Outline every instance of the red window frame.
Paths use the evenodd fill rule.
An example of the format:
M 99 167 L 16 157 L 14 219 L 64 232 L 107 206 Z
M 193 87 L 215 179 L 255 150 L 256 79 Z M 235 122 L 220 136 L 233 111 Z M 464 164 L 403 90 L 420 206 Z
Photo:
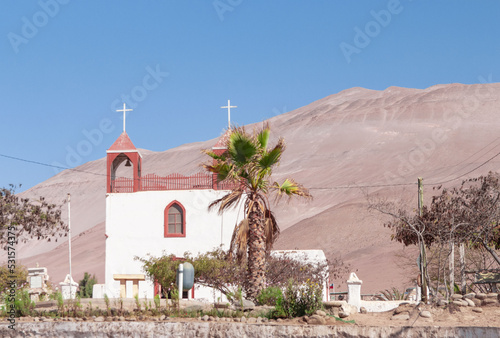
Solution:
M 164 213 L 164 236 L 165 238 L 170 237 L 186 237 L 186 213 L 185 209 L 181 203 L 177 201 L 173 201 L 165 208 Z M 181 225 L 182 229 L 182 233 L 170 233 L 168 232 L 169 226 L 169 220 L 168 218 L 169 210 L 173 205 L 177 205 L 181 210 L 182 214 L 182 220 Z

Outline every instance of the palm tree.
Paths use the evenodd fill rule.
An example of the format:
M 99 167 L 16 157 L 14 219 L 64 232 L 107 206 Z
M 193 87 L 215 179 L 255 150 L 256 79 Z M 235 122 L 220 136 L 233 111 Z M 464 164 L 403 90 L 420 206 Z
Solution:
M 236 226 L 232 236 L 229 254 L 230 258 L 234 257 L 241 262 L 247 260 L 248 267 L 247 274 L 247 297 L 255 298 L 265 285 L 265 258 L 279 234 L 279 228 L 275 218 L 270 208 L 269 198 L 271 193 L 276 193 L 276 201 L 285 196 L 289 197 L 296 196 L 311 198 L 308 190 L 293 180 L 287 178 L 280 184 L 270 181 L 273 168 L 277 167 L 285 148 L 284 138 L 280 138 L 275 146 L 268 149 L 268 144 L 270 133 L 269 125 L 265 125 L 262 129 L 251 134 L 246 133 L 243 127 L 227 131 L 230 133 L 226 145 L 227 151 L 221 155 L 209 150 L 203 151 L 212 158 L 212 162 L 203 165 L 206 170 L 217 174 L 218 182 L 224 181 L 234 183 L 230 192 L 221 198 L 214 201 L 209 205 L 209 210 L 218 206 L 219 214 L 238 205 L 240 201 L 244 201 L 244 219 Z

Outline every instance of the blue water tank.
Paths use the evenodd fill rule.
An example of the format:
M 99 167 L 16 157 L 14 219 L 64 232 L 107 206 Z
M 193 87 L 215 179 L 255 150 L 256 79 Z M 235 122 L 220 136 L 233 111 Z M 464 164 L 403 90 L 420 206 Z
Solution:
M 194 283 L 194 268 L 192 264 L 188 262 L 184 262 L 186 263 L 183 263 L 183 290 L 185 291 L 189 290 L 193 287 Z M 179 269 L 177 269 L 177 276 L 176 281 L 178 285 L 179 282 Z

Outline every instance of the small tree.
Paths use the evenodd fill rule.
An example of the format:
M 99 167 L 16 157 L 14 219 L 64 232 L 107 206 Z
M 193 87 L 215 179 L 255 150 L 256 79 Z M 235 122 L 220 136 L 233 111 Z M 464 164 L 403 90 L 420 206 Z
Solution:
M 175 287 L 176 279 L 176 272 L 178 265 L 184 261 L 190 262 L 194 268 L 196 285 L 211 287 L 227 295 L 233 293 L 246 282 L 246 265 L 239 264 L 236 260 L 226 260 L 228 252 L 218 248 L 194 257 L 187 252 L 182 259 L 171 255 L 166 255 L 159 257 L 135 258 L 143 263 L 143 269 L 149 278 L 159 283 L 165 292 Z M 266 264 L 264 272 L 269 286 L 284 287 L 291 278 L 299 284 L 310 282 L 322 285 L 328 276 L 326 274 L 328 267 L 326 263 L 311 262 L 305 257 L 300 257 L 300 260 L 287 254 L 282 255 L 269 255 L 266 260 Z
M 95 275 L 95 274 L 91 276 L 88 272 L 85 272 L 84 275 L 83 279 L 79 281 L 79 288 L 78 295 L 82 298 L 92 298 L 93 292 L 93 286 L 98 283 L 97 279 Z
M 172 255 L 166 255 L 159 257 L 154 257 L 150 255 L 146 258 L 142 258 L 137 256 L 136 255 L 135 260 L 139 260 L 143 265 L 143 269 L 147 276 L 153 281 L 159 284 L 162 288 L 162 292 L 166 297 L 169 292 L 175 289 L 176 277 L 176 271 L 178 266 L 181 262 L 175 255 L 171 254 Z
M 438 259 L 437 278 L 439 282 L 441 274 L 441 260 L 442 248 L 446 246 L 452 247 L 456 244 L 465 244 L 472 248 L 483 247 L 500 266 L 500 259 L 495 250 L 500 248 L 500 229 L 498 225 L 500 220 L 500 190 L 499 175 L 495 173 L 489 173 L 489 175 L 463 181 L 460 187 L 449 189 L 434 188 L 442 192 L 433 197 L 431 203 L 423 207 L 420 215 L 398 207 L 394 203 L 386 202 L 371 203 L 370 207 L 392 217 L 392 219 L 383 225 L 393 230 L 392 239 L 400 242 L 407 246 L 424 243 L 424 248 L 437 247 Z M 449 268 L 451 276 L 454 272 L 454 263 L 450 261 Z M 430 286 L 430 279 L 426 268 L 424 277 Z M 446 283 L 446 278 L 443 271 L 443 279 Z M 452 261 L 453 256 L 449 256 Z
M 12 274 L 7 264 L 3 264 L 5 265 L 0 266 L 0 294 L 4 294 L 5 290 L 9 291 L 10 287 L 12 281 L 15 281 L 17 287 L 19 287 L 26 283 L 27 283 L 27 277 L 28 273 L 26 267 L 21 265 L 16 265 L 14 269 Z
M 500 174 L 491 172 L 488 175 L 463 181 L 461 187 L 451 190 L 449 194 L 455 202 L 454 208 L 446 215 L 449 218 L 455 219 L 455 232 L 454 237 L 461 243 L 470 243 L 473 247 L 482 246 L 490 254 L 500 267 L 500 258 L 496 250 L 500 249 Z
M 4 188 L 0 188 L 0 243 L 4 248 L 7 244 L 11 246 L 20 240 L 24 242 L 30 239 L 45 239 L 49 242 L 54 237 L 57 242 L 56 234 L 60 237 L 67 235 L 67 227 L 61 219 L 61 213 L 60 208 L 53 204 L 48 203 L 42 196 L 36 201 L 31 201 L 27 198 L 21 198 L 15 194 L 15 186 L 11 184 L 9 189 Z

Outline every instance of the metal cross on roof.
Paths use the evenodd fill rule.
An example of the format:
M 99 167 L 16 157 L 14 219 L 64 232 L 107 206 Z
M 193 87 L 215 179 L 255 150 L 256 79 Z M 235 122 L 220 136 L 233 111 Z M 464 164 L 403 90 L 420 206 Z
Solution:
M 228 112 L 228 126 L 229 130 L 231 128 L 230 117 L 230 109 L 233 108 L 237 108 L 237 106 L 231 106 L 230 104 L 230 100 L 228 100 L 228 102 L 227 106 L 221 106 L 221 108 L 227 108 Z
M 126 109 L 126 105 L 127 104 L 123 103 L 123 109 L 117 110 L 115 111 L 119 112 L 123 112 L 123 132 L 125 132 L 126 126 L 126 113 L 127 111 L 131 111 L 134 109 Z

